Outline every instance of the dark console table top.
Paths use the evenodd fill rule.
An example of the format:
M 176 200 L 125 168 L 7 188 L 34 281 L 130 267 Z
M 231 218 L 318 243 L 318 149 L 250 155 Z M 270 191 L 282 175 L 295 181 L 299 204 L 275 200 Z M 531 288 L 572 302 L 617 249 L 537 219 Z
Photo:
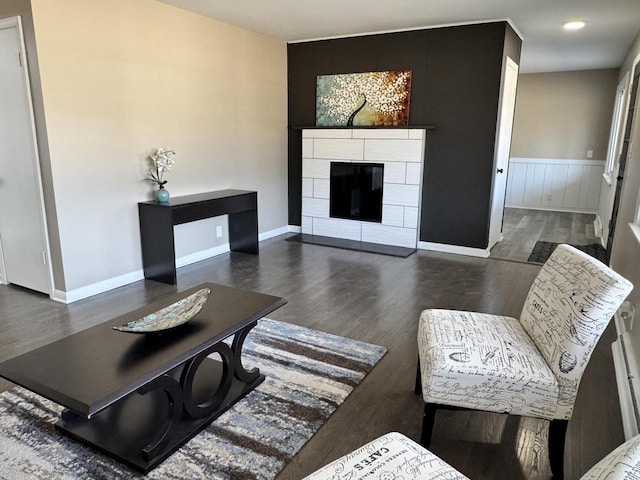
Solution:
M 231 334 L 263 317 L 286 303 L 282 298 L 238 289 L 217 284 L 207 283 L 182 292 L 173 294 L 147 306 L 0 363 L 0 376 L 26 388 L 82 415 L 89 417 L 198 354 Z M 204 287 L 211 288 L 209 300 L 199 314 L 184 325 L 158 335 L 122 333 L 111 328 L 143 317 L 177 301 Z
M 187 195 L 175 197 L 171 197 L 168 203 L 159 203 L 155 200 L 151 201 L 139 202 L 140 204 L 151 205 L 167 208 L 178 207 L 184 205 L 223 199 L 231 197 L 254 194 L 255 191 L 228 189 L 223 190 Z

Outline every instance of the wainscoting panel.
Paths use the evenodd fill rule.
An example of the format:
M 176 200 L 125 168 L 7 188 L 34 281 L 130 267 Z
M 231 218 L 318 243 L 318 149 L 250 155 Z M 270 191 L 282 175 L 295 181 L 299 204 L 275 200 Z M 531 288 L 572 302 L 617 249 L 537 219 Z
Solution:
M 598 206 L 602 174 L 604 170 L 604 160 L 577 160 L 526 158 L 512 157 L 510 161 L 507 184 L 506 207 L 512 207 L 590 213 L 596 213 Z

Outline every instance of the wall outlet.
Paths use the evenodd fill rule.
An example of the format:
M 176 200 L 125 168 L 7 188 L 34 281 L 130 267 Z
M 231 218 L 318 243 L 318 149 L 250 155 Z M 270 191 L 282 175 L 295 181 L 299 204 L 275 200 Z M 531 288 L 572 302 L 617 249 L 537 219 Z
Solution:
M 217 238 L 221 238 L 223 234 L 223 227 L 221 226 L 217 226 L 216 229 L 216 236 Z
M 588 150 L 587 153 L 587 158 L 589 159 L 593 158 L 593 150 Z

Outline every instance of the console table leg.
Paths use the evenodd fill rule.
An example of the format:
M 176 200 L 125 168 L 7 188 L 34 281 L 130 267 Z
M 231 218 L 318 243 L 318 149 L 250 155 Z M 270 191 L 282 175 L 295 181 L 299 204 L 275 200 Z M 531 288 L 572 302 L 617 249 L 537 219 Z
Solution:
M 257 254 L 259 250 L 258 243 L 258 215 L 257 209 L 230 214 L 228 215 L 230 248 L 231 250 L 246 253 Z

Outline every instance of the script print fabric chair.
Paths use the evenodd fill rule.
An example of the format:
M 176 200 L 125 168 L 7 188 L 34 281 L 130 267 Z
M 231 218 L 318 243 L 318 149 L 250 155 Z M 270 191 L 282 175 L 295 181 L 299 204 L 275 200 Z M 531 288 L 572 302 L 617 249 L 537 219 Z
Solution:
M 354 480 L 359 479 L 380 480 L 470 480 L 434 454 L 398 432 L 391 432 L 380 437 L 352 452 L 334 461 L 302 480 Z
M 559 245 L 538 273 L 527 296 L 519 319 L 503 316 L 452 310 L 425 310 L 420 316 L 418 338 L 419 362 L 416 391 L 422 394 L 425 404 L 421 443 L 428 448 L 436 412 L 439 408 L 458 408 L 503 413 L 551 420 L 549 432 L 549 455 L 551 470 L 556 479 L 563 479 L 563 457 L 567 423 L 572 413 L 581 378 L 595 346 L 614 313 L 632 289 L 632 284 L 601 262 L 568 245 Z
M 640 434 L 625 442 L 591 468 L 580 480 L 632 480 L 640 478 Z
M 376 480 L 466 480 L 469 479 L 435 455 L 400 433 L 391 432 L 340 458 L 308 476 L 303 480 L 357 480 L 361 479 Z M 624 443 L 591 468 L 580 480 L 635 480 L 640 478 L 640 434 Z

